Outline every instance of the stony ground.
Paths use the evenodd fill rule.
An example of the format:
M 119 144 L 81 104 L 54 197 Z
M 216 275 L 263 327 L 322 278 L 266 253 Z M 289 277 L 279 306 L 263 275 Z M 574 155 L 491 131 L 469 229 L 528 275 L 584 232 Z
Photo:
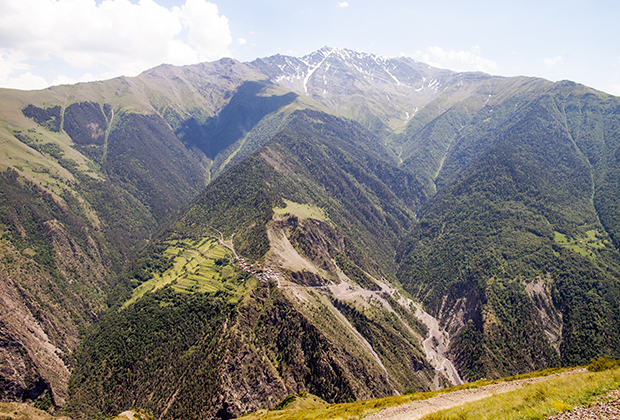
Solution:
M 577 407 L 572 411 L 546 418 L 545 420 L 584 420 L 588 419 L 605 420 L 620 420 L 620 389 L 607 394 L 606 397 L 611 399 L 609 401 L 601 402 L 585 407 Z

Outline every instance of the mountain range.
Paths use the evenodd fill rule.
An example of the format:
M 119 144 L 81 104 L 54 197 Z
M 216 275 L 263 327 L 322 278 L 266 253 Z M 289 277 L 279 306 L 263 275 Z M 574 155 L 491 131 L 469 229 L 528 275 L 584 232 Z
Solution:
M 444 387 L 482 378 L 495 378 L 558 365 L 579 365 L 602 355 L 620 357 L 620 102 L 618 98 L 569 81 L 554 82 L 530 77 L 503 77 L 438 69 L 405 57 L 392 58 L 327 47 L 300 58 L 278 55 L 244 63 L 231 59 L 180 67 L 161 65 L 135 77 L 54 87 L 39 91 L 0 90 L 0 400 L 34 402 L 37 407 L 64 412 L 74 418 L 110 416 L 131 408 L 142 408 L 161 418 L 233 418 L 256 409 L 273 407 L 289 394 L 307 392 L 333 403 Z

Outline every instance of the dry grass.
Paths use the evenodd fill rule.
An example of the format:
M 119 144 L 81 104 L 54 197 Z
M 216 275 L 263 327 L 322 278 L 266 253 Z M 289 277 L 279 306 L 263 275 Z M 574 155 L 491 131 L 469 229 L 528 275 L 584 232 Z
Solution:
M 66 417 L 52 417 L 49 413 L 35 408 L 25 403 L 5 402 L 0 403 L 0 420 L 71 420 Z
M 282 208 L 273 208 L 275 214 L 285 215 L 286 214 L 294 215 L 300 219 L 306 219 L 310 218 L 326 222 L 329 220 L 324 210 L 316 206 L 307 204 L 301 204 L 290 201 L 285 199 L 286 207 Z
M 578 374 L 555 377 L 539 383 L 525 385 L 520 389 L 454 408 L 434 413 L 426 416 L 424 420 L 439 420 L 474 419 L 478 420 L 505 419 L 543 419 L 548 416 L 571 410 L 576 407 L 592 403 L 600 396 L 620 387 L 620 369 L 615 369 L 602 372 L 587 372 Z
M 571 409 L 573 407 L 587 404 L 611 390 L 620 388 L 620 369 L 601 372 L 589 372 L 553 377 L 535 384 L 526 384 L 520 389 L 428 415 L 423 419 L 430 420 L 452 420 L 473 419 L 477 420 L 496 419 L 543 419 L 547 416 Z M 440 391 L 410 394 L 345 404 L 336 404 L 320 408 L 272 411 L 261 410 L 243 417 L 244 420 L 281 420 L 286 419 L 295 420 L 334 419 L 346 420 L 361 419 L 382 409 L 434 397 L 440 394 L 466 389 L 473 389 L 499 382 L 545 376 L 570 370 L 571 369 L 548 369 L 499 380 L 485 380 L 449 388 Z

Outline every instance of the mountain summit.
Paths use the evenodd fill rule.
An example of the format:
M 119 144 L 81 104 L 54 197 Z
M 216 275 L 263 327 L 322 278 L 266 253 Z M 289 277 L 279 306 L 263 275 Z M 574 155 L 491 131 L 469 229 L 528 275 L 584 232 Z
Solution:
M 257 59 L 249 64 L 266 75 L 275 83 L 292 90 L 306 95 L 334 111 L 362 122 L 371 123 L 378 118 L 376 129 L 384 125 L 392 129 L 402 126 L 424 105 L 447 87 L 455 73 L 431 67 L 408 58 L 388 58 L 372 54 L 361 53 L 341 48 L 325 47 L 319 50 L 300 58 L 277 55 L 263 59 Z

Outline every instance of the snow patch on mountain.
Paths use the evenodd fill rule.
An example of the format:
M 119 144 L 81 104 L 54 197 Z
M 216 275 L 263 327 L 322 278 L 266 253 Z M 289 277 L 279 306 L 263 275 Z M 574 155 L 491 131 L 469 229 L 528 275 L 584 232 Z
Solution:
M 308 68 L 307 73 L 304 79 L 303 87 L 304 89 L 304 93 L 307 94 L 308 92 L 307 85 L 308 81 L 312 75 L 329 57 L 332 53 L 334 51 L 328 51 L 324 56 L 322 60 L 317 65 L 313 66 L 311 65 L 302 58 L 301 61 L 308 65 Z
M 396 129 L 411 120 L 413 108 L 422 108 L 443 92 L 444 88 L 450 85 L 458 74 L 448 70 L 434 68 L 405 57 L 388 57 L 335 47 L 325 47 L 299 58 L 280 55 L 254 60 L 250 65 L 267 76 L 269 80 L 281 86 L 312 98 L 327 107 L 359 122 L 368 123 L 368 115 L 373 114 L 378 120 L 374 124 L 378 130 L 382 126 L 391 129 Z

